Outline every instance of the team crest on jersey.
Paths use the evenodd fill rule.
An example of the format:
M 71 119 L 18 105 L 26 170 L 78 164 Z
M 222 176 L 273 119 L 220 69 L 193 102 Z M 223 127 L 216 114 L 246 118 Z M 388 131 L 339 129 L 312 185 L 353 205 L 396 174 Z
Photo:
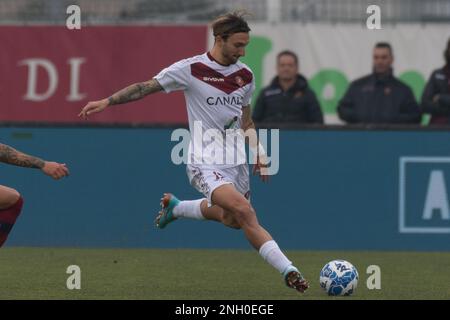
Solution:
M 236 84 L 240 87 L 244 86 L 244 80 L 241 78 L 243 77 L 237 76 L 236 75 L 235 80 Z

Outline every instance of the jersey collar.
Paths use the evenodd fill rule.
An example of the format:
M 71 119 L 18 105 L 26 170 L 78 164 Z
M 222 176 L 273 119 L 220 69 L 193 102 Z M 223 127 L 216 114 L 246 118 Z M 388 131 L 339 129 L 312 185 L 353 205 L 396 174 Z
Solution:
M 212 61 L 213 61 L 222 66 L 230 66 L 230 64 L 226 65 L 221 63 L 214 58 L 210 53 L 208 50 L 207 54 L 208 58 Z

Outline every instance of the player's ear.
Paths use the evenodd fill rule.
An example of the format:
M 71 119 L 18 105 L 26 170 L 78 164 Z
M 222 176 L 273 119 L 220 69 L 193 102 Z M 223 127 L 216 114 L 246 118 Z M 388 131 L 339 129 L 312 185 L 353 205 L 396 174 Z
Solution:
M 221 35 L 217 35 L 219 36 L 216 36 L 215 41 L 222 45 L 223 44 L 225 43 L 227 38 Z

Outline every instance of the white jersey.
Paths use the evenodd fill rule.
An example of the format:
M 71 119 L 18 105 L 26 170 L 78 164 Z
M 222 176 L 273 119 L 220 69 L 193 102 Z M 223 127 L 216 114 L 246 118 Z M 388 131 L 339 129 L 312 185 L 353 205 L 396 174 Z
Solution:
M 237 145 L 224 148 L 226 139 L 225 132 L 230 137 L 230 129 L 240 129 L 242 112 L 242 107 L 250 105 L 253 92 L 255 87 L 253 74 L 249 67 L 239 61 L 237 63 L 226 66 L 220 64 L 208 53 L 203 54 L 179 61 L 164 69 L 154 77 L 166 93 L 183 89 L 186 102 L 191 136 L 191 141 L 188 162 L 202 167 L 232 167 L 243 163 L 236 159 L 230 162 L 224 155 L 232 151 L 235 155 L 240 152 Z M 217 137 L 209 139 L 205 132 L 207 131 L 214 133 L 220 132 L 224 141 L 218 141 Z M 233 130 L 234 134 L 242 139 L 242 134 L 237 130 Z M 201 145 L 201 159 L 197 156 Z M 200 130 L 202 135 L 198 136 Z

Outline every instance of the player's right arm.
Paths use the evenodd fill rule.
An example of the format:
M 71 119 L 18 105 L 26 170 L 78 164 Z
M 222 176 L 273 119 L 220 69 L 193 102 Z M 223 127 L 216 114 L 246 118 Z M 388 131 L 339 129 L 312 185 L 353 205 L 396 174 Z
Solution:
M 97 113 L 102 111 L 109 106 L 118 104 L 122 104 L 133 101 L 138 100 L 150 94 L 158 92 L 163 90 L 162 86 L 159 83 L 156 79 L 152 79 L 145 82 L 136 83 L 129 86 L 115 93 L 108 98 L 96 101 L 92 101 L 87 104 L 81 111 L 78 116 L 87 119 L 88 116 L 93 113 Z
M 66 165 L 54 162 L 48 162 L 36 157 L 25 154 L 9 146 L 0 143 L 0 162 L 6 163 L 12 165 L 29 168 L 35 168 L 39 169 L 48 175 L 55 179 L 59 179 L 65 176 L 69 176 L 69 171 Z

